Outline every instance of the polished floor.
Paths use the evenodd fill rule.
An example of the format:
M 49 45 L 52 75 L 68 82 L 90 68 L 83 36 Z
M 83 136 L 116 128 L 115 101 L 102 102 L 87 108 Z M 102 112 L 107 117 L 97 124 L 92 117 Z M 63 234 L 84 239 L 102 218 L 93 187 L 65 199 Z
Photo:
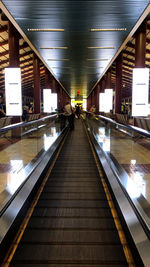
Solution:
M 50 147 L 57 137 L 60 131 L 59 127 L 56 125 L 49 127 L 44 127 L 38 131 L 28 134 L 21 138 L 6 138 L 3 136 L 0 140 L 0 205 L 5 204 L 8 199 L 12 196 L 21 184 L 26 178 L 28 174 L 32 168 L 32 163 L 44 152 Z
M 150 139 L 141 137 L 135 138 L 131 137 L 126 133 L 114 128 L 111 124 L 106 125 L 102 122 L 92 122 L 92 127 L 96 138 L 100 145 L 103 149 L 108 155 L 112 155 L 115 160 L 120 164 L 127 173 L 129 178 L 127 181 L 126 188 L 132 199 L 139 197 L 141 194 L 150 204 Z

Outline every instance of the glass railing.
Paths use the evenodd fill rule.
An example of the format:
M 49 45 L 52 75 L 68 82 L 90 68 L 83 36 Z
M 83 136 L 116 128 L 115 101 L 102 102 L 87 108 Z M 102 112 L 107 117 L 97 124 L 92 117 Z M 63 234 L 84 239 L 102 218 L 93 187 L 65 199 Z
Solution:
M 54 115 L 47 116 L 37 120 L 24 123 L 20 123 L 7 126 L 0 129 L 0 212 L 11 199 L 17 191 L 23 184 L 32 172 L 42 159 L 43 156 L 46 152 L 52 145 L 65 127 L 65 121 L 61 119 L 59 115 L 53 114 Z
M 113 171 L 116 175 L 118 177 L 119 181 L 137 210 L 144 220 L 150 230 L 150 132 L 144 130 L 137 127 L 119 124 L 111 119 L 100 116 L 94 116 L 87 113 L 87 120 L 88 126 L 93 134 L 99 145 L 103 150 L 110 165 Z

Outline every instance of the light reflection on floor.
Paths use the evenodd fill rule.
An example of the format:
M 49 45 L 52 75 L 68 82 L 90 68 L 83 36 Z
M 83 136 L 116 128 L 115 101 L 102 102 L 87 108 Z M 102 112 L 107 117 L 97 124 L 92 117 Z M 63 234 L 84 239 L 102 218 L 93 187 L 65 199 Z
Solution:
M 0 193 L 2 193 L 5 189 L 11 194 L 13 194 L 16 190 L 19 187 L 26 177 L 26 175 L 24 167 L 28 165 L 37 155 L 43 148 L 46 152 L 56 139 L 58 137 L 60 130 L 54 126 L 44 129 L 40 129 L 39 133 L 30 134 L 28 137 L 26 136 L 17 142 L 13 144 L 9 143 L 11 144 L 0 151 Z
M 7 174 L 7 183 L 6 190 L 12 195 L 14 194 L 17 188 L 21 185 L 24 180 L 26 176 L 25 174 L 23 160 L 11 160 L 10 163 L 12 167 L 12 171 L 11 172 Z M 22 171 L 17 172 L 19 166 L 19 170 L 20 170 Z
M 132 198 L 137 198 L 142 194 L 148 201 L 150 204 L 150 151 L 147 147 L 141 146 L 139 142 L 134 142 L 130 137 L 114 129 L 110 129 L 107 125 L 107 129 L 102 125 L 101 127 L 94 128 L 95 135 L 97 140 L 102 148 L 106 152 L 110 152 L 122 166 L 128 174 L 129 178 L 127 182 L 127 190 Z M 150 144 L 150 139 L 149 142 Z
M 44 148 L 46 152 L 57 138 L 59 134 L 59 133 L 56 132 L 56 127 L 51 127 L 50 131 L 50 135 L 44 134 Z

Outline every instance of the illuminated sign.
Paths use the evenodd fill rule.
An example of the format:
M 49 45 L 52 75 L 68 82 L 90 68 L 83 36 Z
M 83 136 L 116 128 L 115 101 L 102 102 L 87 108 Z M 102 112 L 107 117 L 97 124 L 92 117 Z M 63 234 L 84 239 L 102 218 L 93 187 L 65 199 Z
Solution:
M 101 112 L 105 112 L 106 102 L 105 104 L 106 98 L 105 97 L 105 93 L 100 93 L 99 96 L 99 111 Z
M 105 104 L 106 104 L 105 108 L 105 112 L 110 112 L 111 109 L 112 111 L 113 107 L 113 89 L 105 89 Z
M 71 103 L 80 103 L 81 104 L 85 102 L 81 100 L 78 101 L 76 100 L 72 100 Z
M 132 116 L 147 116 L 148 114 L 148 99 L 149 81 L 149 69 L 147 68 L 136 68 L 134 69 L 133 70 L 133 75 L 132 94 Z
M 57 108 L 57 94 L 56 93 L 52 93 L 51 96 L 50 107 L 51 105 L 51 112 L 55 112 Z
M 22 114 L 22 100 L 21 81 L 21 72 L 20 68 L 5 68 L 5 86 L 6 104 L 6 115 L 9 116 L 21 116 Z
M 51 113 L 51 103 L 50 105 L 51 101 L 51 89 L 43 89 L 43 97 L 44 111 L 46 113 Z

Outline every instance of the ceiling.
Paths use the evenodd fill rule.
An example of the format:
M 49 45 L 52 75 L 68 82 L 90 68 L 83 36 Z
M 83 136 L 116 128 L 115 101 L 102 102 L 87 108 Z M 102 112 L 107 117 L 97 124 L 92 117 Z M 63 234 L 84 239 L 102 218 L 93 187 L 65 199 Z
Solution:
M 29 54 L 32 53 L 31 48 L 38 54 L 43 64 L 47 66 L 50 71 L 65 89 L 71 97 L 75 96 L 78 90 L 83 97 L 87 97 L 96 84 L 102 77 L 121 49 L 125 48 L 125 43 L 131 39 L 131 47 L 129 48 L 131 63 L 132 61 L 132 53 L 134 42 L 129 34 L 135 31 L 135 24 L 139 25 L 145 17 L 145 12 L 140 22 L 139 20 L 150 1 L 142 0 L 126 0 L 82 1 L 81 0 L 75 1 L 66 0 L 62 1 L 28 0 L 3 0 L 0 7 L 9 18 L 19 31 L 28 45 L 22 49 L 22 53 L 31 52 L 26 56 L 31 60 Z M 63 31 L 28 31 L 28 29 L 59 29 Z M 89 29 L 117 29 L 126 29 L 127 30 L 113 31 L 92 31 Z M 126 67 L 127 70 L 130 75 L 130 67 Z M 27 66 L 30 63 L 28 59 Z M 24 76 L 26 74 L 24 68 Z

